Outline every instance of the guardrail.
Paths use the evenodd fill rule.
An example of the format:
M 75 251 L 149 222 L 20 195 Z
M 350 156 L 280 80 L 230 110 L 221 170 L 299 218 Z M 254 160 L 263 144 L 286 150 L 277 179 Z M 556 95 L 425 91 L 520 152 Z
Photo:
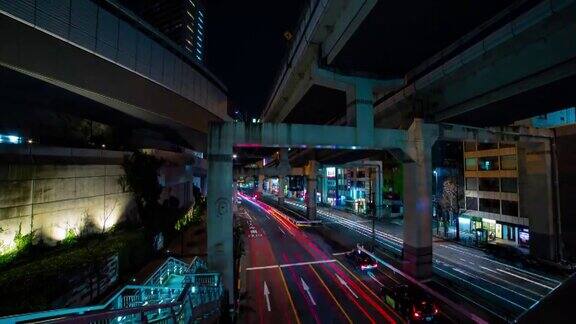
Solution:
M 39 322 L 48 323 L 73 323 L 77 322 L 90 323 L 124 323 L 181 322 L 186 323 L 218 312 L 223 291 L 220 273 L 195 273 L 206 269 L 203 260 L 196 258 L 189 264 L 174 258 L 169 258 L 146 280 L 144 285 L 126 285 L 104 303 L 99 305 L 61 309 L 11 316 L 1 317 L 0 323 L 9 323 Z M 170 281 L 169 276 L 182 277 L 182 280 Z M 179 284 L 176 286 L 169 285 L 174 282 Z

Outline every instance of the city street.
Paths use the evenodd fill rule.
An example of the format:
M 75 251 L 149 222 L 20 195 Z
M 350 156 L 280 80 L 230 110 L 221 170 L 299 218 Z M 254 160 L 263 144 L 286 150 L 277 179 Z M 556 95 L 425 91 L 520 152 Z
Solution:
M 0 127 L 0 323 L 72 323 L 422 323 L 529 324 L 574 322 L 570 306 L 576 298 L 576 119 L 576 0 L 428 1 L 341 0 L 227 1 L 173 0 L 0 0 L 0 104 L 4 109 Z
M 316 234 L 302 230 L 283 219 L 277 212 L 265 204 L 244 199 L 238 215 L 244 219 L 246 248 L 245 261 L 241 271 L 241 286 L 247 293 L 245 310 L 242 316 L 243 321 L 253 323 L 269 323 L 279 319 L 292 323 L 334 323 L 367 321 L 371 323 L 404 322 L 401 318 L 385 305 L 378 296 L 379 286 L 396 279 L 379 270 L 364 274 L 352 269 L 343 256 L 343 251 L 335 249 Z
M 435 290 L 439 291 L 455 300 L 464 300 L 471 306 L 477 308 L 480 312 L 504 321 L 514 318 L 529 308 L 560 284 L 562 279 L 529 271 L 495 259 L 481 250 L 462 246 L 452 242 L 434 240 L 434 278 L 428 285 Z M 371 238 L 371 221 L 356 215 L 333 209 L 318 207 L 318 217 L 323 220 L 324 226 L 339 231 L 343 229 L 355 234 L 361 242 L 365 242 Z M 386 225 L 376 223 L 376 242 L 384 250 L 380 250 L 382 255 L 402 255 L 402 227 L 397 225 Z M 303 203 L 297 201 L 286 199 L 286 206 L 300 213 L 306 209 Z M 266 199 L 275 199 L 267 194 Z

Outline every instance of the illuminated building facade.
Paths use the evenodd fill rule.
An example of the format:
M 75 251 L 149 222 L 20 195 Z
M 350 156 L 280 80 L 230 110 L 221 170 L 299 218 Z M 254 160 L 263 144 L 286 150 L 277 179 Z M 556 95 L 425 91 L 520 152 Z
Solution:
M 200 0 L 175 0 L 137 1 L 123 0 L 121 3 L 134 12 L 166 36 L 187 50 L 194 59 L 201 63 L 205 62 L 206 21 L 206 12 L 205 7 Z

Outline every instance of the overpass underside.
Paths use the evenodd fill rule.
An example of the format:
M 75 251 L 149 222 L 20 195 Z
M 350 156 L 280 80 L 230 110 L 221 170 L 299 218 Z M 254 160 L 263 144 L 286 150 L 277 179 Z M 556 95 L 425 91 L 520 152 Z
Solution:
M 22 88 L 20 92 L 8 93 L 16 87 L 11 86 L 12 79 L 2 79 L 2 95 L 10 97 L 12 106 L 30 106 L 39 102 L 50 109 L 68 109 L 80 117 L 90 116 L 96 120 L 111 119 L 161 129 L 168 129 L 177 134 L 190 146 L 200 150 L 205 147 L 205 137 L 198 136 L 207 132 L 209 122 L 227 119 L 221 108 L 226 106 L 226 95 L 177 54 L 178 50 L 162 43 L 154 33 L 138 22 L 127 18 L 109 8 L 105 9 L 90 1 L 59 2 L 63 7 L 53 11 L 53 3 L 43 2 L 36 6 L 26 2 L 16 0 L 0 3 L 0 64 L 3 76 L 15 76 Z M 22 95 L 22 89 L 29 90 Z M 83 21 L 75 21 L 81 16 Z
M 225 287 L 233 287 L 233 217 L 232 213 L 233 185 L 233 160 L 234 148 L 274 147 L 286 152 L 288 148 L 309 148 L 363 150 L 396 152 L 395 156 L 404 166 L 404 193 L 405 201 L 404 224 L 404 258 L 405 270 L 416 278 L 425 279 L 431 276 L 432 266 L 432 146 L 436 140 L 465 140 L 504 141 L 513 142 L 522 141 L 533 142 L 537 145 L 547 142 L 548 138 L 468 128 L 456 125 L 427 124 L 416 118 L 408 130 L 386 129 L 363 127 L 291 124 L 265 124 L 224 123 L 213 124 L 209 133 L 208 162 L 208 261 L 211 267 L 223 272 Z M 309 161 L 303 171 L 314 188 L 316 179 L 316 161 Z M 285 154 L 277 167 L 281 179 L 289 171 L 288 158 Z M 284 202 L 280 195 L 279 202 Z

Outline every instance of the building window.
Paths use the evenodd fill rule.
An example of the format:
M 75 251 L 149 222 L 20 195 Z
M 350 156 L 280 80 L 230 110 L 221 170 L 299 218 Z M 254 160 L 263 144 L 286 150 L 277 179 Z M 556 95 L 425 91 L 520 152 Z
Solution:
M 466 172 L 467 171 L 473 171 L 477 170 L 477 159 L 475 158 L 466 158 L 465 163 Z
M 464 151 L 467 152 L 471 152 L 476 151 L 476 142 L 464 142 Z
M 478 199 L 475 197 L 466 197 L 466 209 L 469 210 L 478 210 Z
M 501 190 L 502 192 L 513 193 L 517 193 L 517 179 L 515 178 L 501 178 Z
M 500 214 L 500 200 L 494 199 L 490 199 L 480 198 L 479 201 L 479 210 L 485 212 Z
M 478 179 L 476 178 L 466 178 L 466 190 L 478 190 Z
M 498 157 L 483 157 L 478 159 L 478 169 L 482 171 L 488 171 L 499 170 L 499 164 Z
M 510 201 L 502 200 L 502 214 L 505 215 L 514 216 L 518 216 L 518 203 L 515 201 Z
M 504 155 L 506 156 L 501 156 L 501 169 L 504 170 L 516 170 L 517 168 L 517 162 L 516 155 Z
M 482 191 L 487 191 L 498 192 L 500 191 L 499 180 L 498 178 L 480 178 L 479 181 L 479 190 Z
M 498 144 L 496 143 L 478 143 L 478 150 L 487 150 L 496 149 L 498 148 Z

